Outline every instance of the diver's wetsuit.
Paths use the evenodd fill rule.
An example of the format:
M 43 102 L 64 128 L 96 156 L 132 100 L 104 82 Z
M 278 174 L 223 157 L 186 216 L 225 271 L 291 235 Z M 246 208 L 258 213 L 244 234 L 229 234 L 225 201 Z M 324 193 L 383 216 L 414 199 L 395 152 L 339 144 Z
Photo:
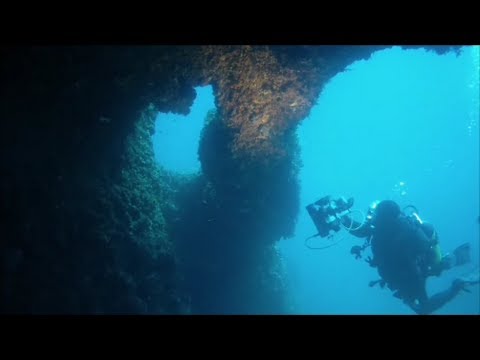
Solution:
M 462 288 L 461 284 L 455 283 L 447 290 L 439 293 L 429 298 L 426 291 L 426 280 L 429 275 L 427 268 L 427 257 L 432 245 L 432 240 L 428 238 L 420 226 L 415 225 L 404 216 L 400 215 L 394 219 L 375 224 L 375 228 L 369 221 L 361 226 L 349 218 L 343 219 L 344 225 L 355 230 L 348 231 L 353 235 L 360 238 L 370 237 L 370 241 L 373 255 L 370 265 L 377 268 L 379 274 L 396 297 L 400 298 L 418 314 L 429 314 L 438 309 L 455 297 Z

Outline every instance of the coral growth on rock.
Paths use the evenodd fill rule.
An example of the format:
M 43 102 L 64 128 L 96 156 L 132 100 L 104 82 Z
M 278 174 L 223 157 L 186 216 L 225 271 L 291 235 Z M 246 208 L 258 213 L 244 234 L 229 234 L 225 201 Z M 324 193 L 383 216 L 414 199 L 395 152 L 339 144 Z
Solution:
M 325 82 L 324 69 L 321 65 L 321 59 L 307 59 L 293 67 L 283 66 L 268 47 L 243 46 L 239 47 L 219 47 L 213 46 L 203 48 L 203 55 L 208 63 L 205 67 L 206 82 L 213 84 L 219 111 L 226 124 L 234 130 L 231 146 L 234 155 L 246 161 L 260 162 L 265 165 L 287 154 L 284 144 L 284 135 L 306 117 L 318 94 L 318 87 Z
M 118 272 L 129 278 L 131 296 L 144 304 L 144 313 L 175 313 L 180 311 L 180 298 L 176 290 L 176 262 L 171 238 L 169 236 L 167 223 L 164 216 L 164 211 L 168 213 L 169 209 L 175 206 L 173 202 L 174 178 L 160 169 L 154 161 L 151 137 L 154 129 L 154 121 L 157 113 L 153 106 L 141 114 L 140 118 L 135 124 L 133 132 L 126 139 L 121 172 L 117 179 L 102 179 L 98 189 L 99 198 L 95 210 L 98 235 L 111 248 L 115 265 Z

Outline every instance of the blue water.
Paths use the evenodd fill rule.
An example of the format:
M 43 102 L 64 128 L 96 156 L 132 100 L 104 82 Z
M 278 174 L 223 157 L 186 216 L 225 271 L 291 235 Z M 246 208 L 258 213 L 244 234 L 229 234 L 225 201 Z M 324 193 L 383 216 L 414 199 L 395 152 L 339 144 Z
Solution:
M 212 86 L 196 87 L 197 96 L 188 116 L 171 113 L 159 113 L 156 120 L 155 132 L 153 138 L 154 153 L 157 161 L 165 168 L 172 171 L 183 174 L 191 174 L 200 171 L 200 164 L 197 151 L 198 150 L 201 131 L 203 127 L 205 117 L 208 111 L 215 108 Z
M 304 239 L 317 232 L 303 207 L 325 195 L 355 197 L 354 209 L 365 210 L 373 200 L 391 198 L 403 205 L 414 204 L 419 209 L 421 217 L 435 226 L 440 238 L 442 248 L 446 253 L 467 240 L 472 244 L 473 264 L 444 273 L 440 278 L 431 278 L 428 283 L 428 294 L 445 289 L 453 279 L 479 264 L 479 140 L 478 118 L 479 100 L 479 46 L 465 48 L 460 57 L 453 54 L 440 55 L 422 50 L 404 50 L 393 48 L 375 53 L 370 60 L 355 62 L 343 73 L 337 75 L 326 85 L 316 106 L 298 128 L 304 166 L 301 170 L 301 206 L 295 238 L 280 241 L 279 246 L 283 255 L 294 303 L 294 312 L 302 314 L 412 314 L 411 310 L 386 289 L 368 287 L 368 281 L 378 279 L 376 271 L 350 254 L 350 248 L 363 242 L 340 231 L 334 239 L 338 244 L 326 250 L 310 250 L 304 246 Z M 215 106 L 211 87 L 196 88 L 198 95 L 188 117 L 171 114 L 159 114 L 154 139 L 155 156 L 161 165 L 173 171 L 188 173 L 200 171 L 197 153 L 199 136 L 206 112 Z M 475 286 L 471 294 L 463 293 L 436 313 L 441 314 L 480 314 L 479 286 Z

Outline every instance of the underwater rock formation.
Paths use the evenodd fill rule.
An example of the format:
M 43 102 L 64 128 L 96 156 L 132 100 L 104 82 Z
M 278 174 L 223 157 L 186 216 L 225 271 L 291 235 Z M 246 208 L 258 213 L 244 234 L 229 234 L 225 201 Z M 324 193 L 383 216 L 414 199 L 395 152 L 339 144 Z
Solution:
M 175 313 L 184 312 L 180 297 L 191 297 L 192 312 L 240 313 L 281 312 L 284 304 L 280 261 L 274 245 L 279 238 L 292 236 L 298 205 L 296 125 L 307 115 L 327 81 L 355 60 L 367 58 L 382 46 L 149 46 L 141 47 L 105 46 L 72 47 L 13 47 L 0 49 L 0 187 L 2 227 L 0 279 L 0 311 L 10 313 Z M 203 174 L 191 179 L 180 179 L 155 167 L 149 136 L 153 128 L 153 111 L 187 114 L 195 96 L 194 86 L 213 84 L 218 109 L 205 128 L 199 153 Z M 449 47 L 435 45 L 434 50 L 440 53 L 447 51 Z
M 2 312 L 17 313 L 176 313 L 181 311 L 176 290 L 175 260 L 159 206 L 169 199 L 161 197 L 168 193 L 168 182 L 159 183 L 154 164 L 152 144 L 149 135 L 153 129 L 154 118 L 145 119 L 147 106 L 153 98 L 162 110 L 187 112 L 196 93 L 177 78 L 160 79 L 160 85 L 149 79 L 154 63 L 150 56 L 151 48 L 93 47 L 3 48 L 0 60 L 0 77 L 1 192 L 2 238 L 0 251 L 3 255 L 0 277 L 2 284 L 0 306 Z M 180 60 L 180 54 L 169 69 L 171 76 Z M 17 260 L 11 262 L 9 254 L 13 254 Z
M 176 291 L 177 280 L 175 271 L 176 261 L 172 243 L 164 213 L 168 214 L 169 210 L 174 206 L 174 193 L 175 181 L 170 175 L 159 168 L 154 161 L 151 137 L 154 130 L 154 123 L 157 113 L 153 106 L 141 114 L 135 125 L 133 132 L 128 136 L 125 143 L 126 147 L 121 165 L 122 170 L 117 179 L 101 178 L 97 190 L 99 195 L 96 206 L 91 211 L 95 213 L 99 239 L 103 240 L 112 251 L 112 267 L 115 273 L 121 274 L 128 284 L 128 295 L 143 305 L 135 313 L 162 314 L 176 313 L 180 311 L 180 298 Z
M 298 210 L 298 195 L 297 170 L 291 157 L 287 157 L 275 167 L 266 169 L 258 167 L 253 171 L 245 171 L 241 161 L 233 158 L 229 146 L 231 142 L 231 133 L 216 111 L 208 113 L 200 144 L 199 156 L 202 166 L 202 174 L 194 178 L 179 191 L 181 195 L 177 201 L 179 221 L 173 225 L 172 233 L 181 263 L 181 271 L 184 277 L 183 289 L 190 296 L 193 313 L 242 313 L 284 313 L 286 308 L 286 290 L 282 262 L 276 249 L 276 240 L 293 235 L 296 214 Z M 298 144 L 292 142 L 292 149 Z

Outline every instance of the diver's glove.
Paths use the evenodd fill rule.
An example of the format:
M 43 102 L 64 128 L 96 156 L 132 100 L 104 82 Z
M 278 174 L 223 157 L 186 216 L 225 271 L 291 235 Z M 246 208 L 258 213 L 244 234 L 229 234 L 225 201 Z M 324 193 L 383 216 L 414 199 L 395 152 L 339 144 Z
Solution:
M 376 267 L 376 263 L 374 259 L 370 256 L 369 256 L 364 260 L 372 267 Z
M 355 259 L 360 259 L 361 257 L 361 251 L 364 249 L 360 246 L 357 245 L 352 247 L 350 253 L 355 256 Z

